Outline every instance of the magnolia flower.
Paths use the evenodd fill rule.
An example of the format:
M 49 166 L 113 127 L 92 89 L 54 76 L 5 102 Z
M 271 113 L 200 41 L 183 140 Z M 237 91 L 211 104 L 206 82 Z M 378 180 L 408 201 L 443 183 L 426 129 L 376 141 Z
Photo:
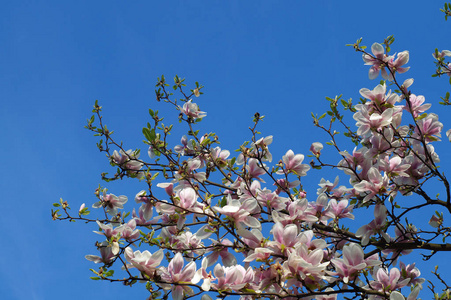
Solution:
M 198 105 L 194 103 L 190 102 L 193 100 L 189 100 L 189 101 L 184 103 L 183 107 L 179 106 L 180 111 L 188 117 L 190 118 L 197 119 L 201 119 L 207 115 L 207 113 L 199 110 Z
M 170 196 L 172 196 L 174 193 L 173 183 L 158 183 L 157 186 L 158 187 L 165 189 L 165 192 Z
M 353 209 L 354 205 L 352 205 L 348 206 L 349 201 L 344 199 L 337 202 L 335 199 L 330 199 L 325 215 L 333 219 L 340 219 L 345 218 L 354 219 L 354 215 L 351 213 Z
M 246 166 L 246 170 L 250 177 L 261 181 L 264 182 L 259 176 L 266 174 L 266 167 L 265 165 L 261 166 L 257 159 L 253 158 L 251 158 Z
M 407 72 L 410 68 L 411 67 L 401 67 L 409 62 L 409 52 L 407 51 L 403 51 L 397 54 L 397 57 L 394 61 L 394 56 L 390 56 L 388 61 L 387 62 L 392 72 L 403 73 Z M 386 79 L 392 81 L 393 79 L 393 75 L 391 72 Z
M 153 278 L 156 273 L 157 268 L 161 262 L 164 257 L 164 253 L 162 249 L 159 250 L 152 255 L 148 250 L 141 252 L 138 250 L 134 252 L 132 250 L 129 246 L 125 250 L 125 257 L 127 261 L 132 264 L 127 266 L 128 268 L 135 267 L 140 271 L 146 273 L 149 277 Z
M 262 207 L 268 207 L 272 210 L 277 210 L 279 211 L 286 208 L 286 206 L 288 199 L 286 198 L 281 197 L 276 193 L 269 190 L 265 188 L 264 190 L 258 189 L 257 191 L 256 198 Z
M 367 193 L 362 202 L 365 203 L 373 199 L 377 195 L 387 190 L 389 183 L 389 179 L 385 173 L 383 177 L 377 168 L 371 167 L 367 174 L 369 180 L 364 180 L 354 185 L 355 191 L 361 193 Z
M 335 268 L 338 275 L 342 278 L 344 283 L 347 283 L 354 280 L 358 276 L 359 272 L 367 267 L 373 265 L 368 265 L 366 260 L 364 258 L 364 254 L 363 250 L 360 245 L 353 243 L 350 244 L 345 246 L 344 245 L 342 258 L 332 259 L 331 261 Z
M 437 228 L 443 223 L 443 215 L 441 215 L 439 216 L 434 214 L 431 218 L 429 222 L 428 222 L 432 227 Z
M 366 105 L 358 104 L 355 107 L 357 110 L 353 117 L 357 121 L 355 126 L 358 126 L 357 134 L 360 136 L 364 136 L 368 134 L 370 130 L 377 131 L 382 129 L 382 128 L 391 124 L 393 117 L 395 111 L 391 108 L 386 109 L 385 111 L 381 113 L 375 112 L 371 113 Z
M 116 229 L 121 231 L 121 237 L 130 242 L 135 240 L 139 238 L 140 236 L 140 231 L 137 229 L 136 228 L 137 223 L 135 219 L 131 219 L 131 220 L 127 222 L 127 223 L 120 226 Z
M 125 152 L 122 149 L 118 152 L 115 150 L 111 156 L 112 161 L 119 166 L 126 170 L 129 175 L 137 176 L 138 178 L 142 178 L 144 175 L 144 173 L 140 171 L 143 166 L 142 162 L 138 161 L 139 155 L 137 152 L 130 149 Z
M 123 229 L 121 226 L 117 227 L 118 228 L 113 229 L 113 225 L 111 223 L 105 224 L 101 223 L 98 219 L 96 222 L 99 227 L 102 231 L 102 232 L 95 231 L 93 232 L 102 235 L 103 235 L 108 238 L 108 239 L 121 233 Z
M 424 96 L 420 95 L 421 96 L 417 96 L 413 94 L 410 94 L 409 100 L 403 108 L 405 110 L 411 113 L 412 113 L 413 117 L 416 118 L 431 107 L 431 103 L 423 104 L 425 100 Z
M 101 257 L 94 255 L 86 255 L 85 258 L 90 261 L 92 261 L 95 263 L 101 263 L 108 264 L 114 259 L 115 255 L 112 248 L 108 243 L 107 241 L 103 241 L 98 247 L 100 252 Z
M 222 262 L 222 264 L 226 266 L 227 267 L 237 264 L 237 260 L 235 256 L 231 253 L 228 251 L 229 247 L 229 246 L 233 246 L 233 243 L 227 239 L 224 239 L 220 242 L 211 239 L 212 243 L 211 249 L 213 249 L 213 251 L 205 258 L 206 266 L 207 267 L 211 266 L 216 263 L 220 255 Z
M 377 233 L 381 234 L 387 243 L 390 242 L 390 238 L 388 234 L 383 230 L 385 230 L 385 226 L 387 214 L 387 210 L 385 206 L 380 204 L 377 204 L 374 209 L 374 214 L 375 218 L 370 223 L 359 228 L 355 235 L 361 239 L 362 245 L 365 246 L 369 244 L 369 238 L 373 235 Z
M 321 153 L 322 148 L 323 150 L 323 146 L 322 144 L 318 142 L 314 142 L 313 144 L 312 142 L 310 149 L 309 149 L 315 156 L 319 156 Z
M 432 55 L 433 57 L 437 59 L 442 58 L 446 56 L 451 56 L 451 51 L 447 50 L 443 50 L 439 53 L 438 57 L 435 52 Z
M 154 147 L 155 146 L 150 145 L 148 149 L 148 154 L 149 158 L 153 159 L 154 158 L 158 155 L 156 153 Z
M 213 273 L 218 281 L 217 283 L 211 283 L 211 285 L 214 289 L 221 290 L 233 290 L 237 291 L 241 289 L 248 284 L 252 284 L 254 281 L 254 272 L 252 267 L 250 267 L 246 270 L 243 266 L 239 265 L 228 267 L 224 267 L 218 264 L 217 264 L 214 269 Z
M 374 79 L 379 75 L 379 71 L 383 72 L 382 73 L 382 77 L 387 80 L 389 76 L 386 70 L 385 71 L 384 63 L 387 59 L 386 58 L 384 47 L 380 44 L 378 43 L 374 43 L 371 48 L 372 54 L 373 52 L 373 57 L 367 54 L 362 54 L 362 58 L 365 63 L 365 65 L 371 65 L 371 67 L 369 71 L 369 79 Z
M 294 155 L 294 153 L 292 150 L 288 150 L 282 159 L 284 166 L 283 170 L 279 170 L 275 173 L 280 174 L 287 174 L 291 172 L 299 176 L 306 176 L 306 172 L 310 169 L 310 166 L 306 164 L 301 164 L 304 159 L 304 155 L 300 154 Z
M 272 227 L 272 233 L 274 237 L 274 241 L 269 243 L 269 248 L 273 250 L 277 254 L 287 255 L 286 256 L 294 250 L 294 246 L 298 241 L 299 236 L 298 235 L 298 230 L 297 225 L 293 224 L 289 224 L 285 226 L 278 222 Z
M 182 155 L 190 155 L 194 153 L 195 151 L 193 148 L 193 144 L 195 145 L 199 144 L 192 139 L 188 141 L 187 137 L 184 135 L 181 139 L 181 141 L 182 145 L 177 145 L 174 147 L 174 151 Z
M 424 137 L 427 142 L 440 141 L 441 134 L 440 133 L 443 127 L 442 123 L 438 121 L 438 117 L 436 114 L 430 113 L 426 117 L 422 119 L 417 122 L 418 126 L 419 127 L 415 127 L 415 132 L 414 136 L 418 138 L 420 135 L 424 136 Z
M 83 203 L 80 207 L 78 211 L 78 214 L 81 215 L 85 210 L 85 203 Z
M 421 273 L 419 269 L 415 267 L 415 263 L 406 265 L 402 262 L 399 262 L 399 267 L 401 271 L 401 279 L 410 278 L 409 285 L 417 285 L 417 283 L 420 288 L 422 288 L 422 283 L 424 283 L 426 279 L 418 277 L 422 274 Z
M 323 249 L 316 249 L 312 251 L 309 250 L 306 245 L 300 244 L 294 251 L 290 253 L 288 259 L 283 264 L 284 273 L 288 276 L 287 285 L 290 286 L 294 285 L 300 286 L 299 278 L 307 284 L 317 282 L 325 277 L 326 269 L 330 262 L 323 262 L 324 253 Z
M 104 207 L 106 210 L 106 212 L 113 216 L 114 216 L 118 213 L 118 209 L 123 209 L 123 205 L 128 201 L 128 199 L 125 195 L 117 196 L 113 194 L 106 194 L 106 191 L 104 191 L 100 201 L 93 204 L 92 206 L 93 208 L 97 208 Z
M 228 195 L 228 204 L 223 207 L 216 206 L 212 207 L 212 211 L 213 210 L 228 217 L 234 221 L 236 225 L 243 223 L 247 226 L 254 228 L 261 228 L 260 222 L 254 217 L 250 215 L 258 206 L 257 200 L 252 199 L 246 200 L 241 203 L 240 201 L 231 199 L 230 195 Z
M 268 161 L 271 162 L 272 160 L 272 155 L 269 151 L 268 146 L 269 145 L 271 144 L 273 140 L 273 136 L 269 136 L 267 137 L 261 138 L 254 143 L 252 144 L 251 149 L 252 153 L 255 154 L 264 161 Z
M 180 200 L 179 204 L 178 204 L 182 209 L 190 211 L 202 212 L 203 210 L 204 205 L 198 202 L 197 200 L 198 196 L 194 189 L 190 188 L 185 188 L 178 193 L 178 196 Z
M 191 283 L 195 275 L 196 271 L 196 265 L 194 261 L 191 261 L 188 265 L 183 268 L 184 264 L 183 257 L 181 253 L 177 253 L 173 258 L 169 264 L 167 268 L 163 267 L 161 269 L 161 278 L 163 282 L 172 283 L 170 284 L 160 284 L 163 288 L 167 290 L 171 289 L 172 293 L 172 299 L 176 300 L 180 300 L 184 299 L 184 292 L 188 295 L 192 295 L 193 293 L 192 289 L 186 285 L 178 285 L 175 283 Z
M 374 289 L 380 291 L 386 292 L 387 291 L 394 291 L 401 288 L 405 286 L 409 283 L 410 279 L 411 278 L 401 279 L 401 274 L 398 268 L 392 268 L 389 272 L 383 268 L 375 268 L 372 275 L 375 280 L 371 281 L 369 285 Z

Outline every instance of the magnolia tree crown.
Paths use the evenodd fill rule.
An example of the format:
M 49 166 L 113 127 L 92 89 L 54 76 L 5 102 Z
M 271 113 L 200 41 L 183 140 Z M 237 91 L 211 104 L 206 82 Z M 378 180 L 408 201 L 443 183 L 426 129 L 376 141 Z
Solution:
M 156 99 L 174 107 L 187 131 L 178 145 L 169 145 L 167 138 L 173 127 L 164 125 L 157 111 L 149 110 L 151 121 L 143 130 L 147 153 L 141 156 L 139 150 L 129 150 L 116 140 L 103 122 L 100 105 L 96 102 L 87 128 L 101 138 L 97 145 L 117 170 L 113 176 L 102 175 L 105 182 L 126 179 L 139 180 L 143 187 L 130 202 L 127 196 L 113 194 L 103 187 L 96 188 L 95 218 L 84 204 L 75 215 L 70 213 L 68 203 L 62 200 L 54 205 L 59 208 L 52 211 L 53 219 L 96 223 L 100 237 L 95 255 L 85 255 L 87 259 L 99 265 L 92 278 L 133 285 L 143 283 L 150 294 L 149 299 L 198 299 L 227 298 L 235 295 L 242 299 L 335 299 L 340 295 L 351 298 L 402 300 L 417 298 L 426 281 L 408 254 L 421 250 L 426 260 L 441 251 L 451 251 L 451 245 L 447 243 L 451 230 L 443 224 L 451 211 L 449 182 L 438 166 L 439 156 L 434 149 L 434 144 L 440 141 L 443 127 L 436 114 L 428 112 L 431 105 L 412 90 L 413 79 L 398 82 L 398 74 L 408 72 L 409 51 L 389 55 L 393 38 L 389 37 L 382 44 L 374 43 L 368 53 L 360 40 L 350 46 L 362 54 L 363 62 L 369 66 L 369 79 L 381 77 L 385 79 L 371 89 L 360 89 L 362 99 L 357 105 L 340 97 L 328 98 L 331 109 L 321 116 L 313 116 L 314 125 L 331 136 L 326 150 L 319 141 L 311 144 L 309 164 L 304 156 L 289 149 L 283 157 L 275 159 L 270 152 L 273 136 L 260 137 L 257 126 L 264 117 L 256 113 L 250 128 L 251 140 L 241 145 L 236 155 L 219 147 L 219 137 L 214 133 L 203 134 L 195 127 L 207 116 L 193 100 L 202 95 L 203 86 L 197 84 L 188 93 L 183 79 L 175 76 L 173 88 L 177 96 L 170 92 L 164 75 L 157 81 Z M 319 180 L 316 195 L 307 195 L 301 178 L 315 172 L 311 169 L 335 168 L 341 171 L 345 180 L 328 178 Z M 354 220 L 354 211 L 368 208 L 371 216 L 363 227 L 349 228 L 343 226 L 343 219 Z M 433 54 L 438 68 L 436 75 L 451 75 L 451 66 L 447 61 L 451 51 L 444 50 Z M 449 298 L 449 286 L 435 268 L 434 273 L 441 287 L 431 283 L 429 287 L 437 299 Z M 344 129 L 344 135 L 357 145 L 348 152 L 337 141 L 337 125 Z M 428 207 L 437 212 L 428 216 L 429 223 L 414 223 L 410 217 L 418 210 L 430 211 Z M 434 180 L 441 182 L 446 193 L 432 197 L 425 184 Z M 342 159 L 337 162 L 326 162 L 322 155 L 325 150 L 338 152 Z M 344 113 L 354 114 L 355 127 L 345 123 Z M 442 103 L 449 104 L 447 94 Z

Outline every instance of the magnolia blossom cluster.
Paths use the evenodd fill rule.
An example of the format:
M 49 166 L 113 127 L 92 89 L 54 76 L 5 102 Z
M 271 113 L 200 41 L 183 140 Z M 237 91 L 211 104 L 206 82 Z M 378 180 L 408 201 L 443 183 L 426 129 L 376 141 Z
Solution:
M 214 145 L 207 135 L 181 138 L 181 143 L 169 151 L 156 142 L 150 143 L 149 156 L 153 159 L 155 149 L 169 160 L 164 181 L 154 184 L 149 174 L 151 167 L 140 161 L 134 151 L 114 151 L 110 159 L 131 177 L 146 178 L 150 189 L 136 193 L 135 201 L 139 206 L 128 222 L 98 221 L 99 233 L 107 239 L 99 244 L 100 256 L 88 255 L 87 259 L 109 266 L 124 260 L 123 268 L 137 279 L 151 282 L 177 300 L 211 291 L 224 295 L 241 294 L 241 299 L 255 299 L 263 295 L 275 299 L 336 299 L 339 293 L 352 293 L 371 299 L 405 299 L 401 292 L 416 300 L 424 280 L 415 264 L 405 264 L 404 257 L 415 247 L 396 248 L 395 244 L 412 245 L 419 234 L 415 226 L 405 226 L 387 208 L 397 197 L 417 192 L 434 173 L 439 160 L 432 143 L 440 140 L 443 126 L 435 113 L 427 113 L 431 106 L 423 96 L 406 92 L 414 80 L 406 80 L 398 93 L 387 90 L 387 84 L 380 84 L 372 89 L 361 89 L 360 94 L 367 102 L 355 105 L 354 119 L 360 143 L 352 152 L 340 151 L 342 159 L 336 166 L 350 178 L 349 186 L 339 185 L 339 177 L 333 182 L 324 179 L 320 181 L 316 196 L 307 196 L 301 181 L 311 168 L 303 155 L 289 149 L 273 167 L 269 165 L 274 159 L 269 147 L 273 141 L 272 135 L 242 145 L 236 158 L 231 158 L 231 152 Z M 385 55 L 383 46 L 376 43 L 371 48 L 373 54 L 363 53 L 364 64 L 371 65 L 369 76 L 372 80 L 381 72 L 383 79 L 394 80 L 395 74 L 407 72 L 408 51 L 391 56 Z M 103 207 L 106 213 L 115 216 L 124 208 L 127 198 L 104 193 L 93 207 Z M 371 207 L 374 215 L 354 233 L 343 228 L 343 219 L 354 220 L 354 210 L 359 207 Z M 178 108 L 191 125 L 193 119 L 201 119 L 207 115 L 190 100 Z M 312 156 L 320 161 L 323 144 L 315 142 L 310 149 Z M 430 219 L 431 228 L 440 228 L 444 216 L 437 215 Z M 211 299 L 205 293 L 201 299 Z

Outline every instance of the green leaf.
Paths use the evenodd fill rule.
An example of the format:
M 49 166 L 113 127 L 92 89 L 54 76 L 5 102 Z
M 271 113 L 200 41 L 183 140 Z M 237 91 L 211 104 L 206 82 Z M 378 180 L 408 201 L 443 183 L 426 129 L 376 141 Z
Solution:
M 147 140 L 151 142 L 155 140 L 156 136 L 155 131 L 155 129 L 150 130 L 149 128 L 145 127 L 144 127 L 142 131 Z
M 154 117 L 154 113 L 152 109 L 149 109 L 149 112 L 150 116 Z
M 142 131 L 145 137 L 148 141 L 151 141 L 150 131 L 149 128 L 145 127 L 142 129 Z

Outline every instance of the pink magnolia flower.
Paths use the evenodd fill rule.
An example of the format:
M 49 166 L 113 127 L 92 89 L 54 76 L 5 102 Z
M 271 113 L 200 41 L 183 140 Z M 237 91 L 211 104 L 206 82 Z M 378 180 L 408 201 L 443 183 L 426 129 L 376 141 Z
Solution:
M 144 213 L 141 206 L 138 211 L 138 216 L 136 213 L 135 207 L 134 209 L 133 207 L 132 216 L 135 220 L 137 225 L 146 226 L 154 223 L 144 217 Z
M 367 202 L 373 199 L 373 197 L 381 193 L 383 193 L 388 190 L 389 180 L 385 173 L 384 176 L 381 175 L 379 170 L 375 167 L 371 167 L 368 172 L 367 177 L 368 175 L 368 180 L 363 180 L 353 186 L 355 190 L 360 193 L 367 193 L 363 200 L 363 203 Z
M 371 281 L 369 285 L 373 289 L 384 292 L 394 291 L 401 288 L 405 286 L 409 283 L 410 279 L 411 278 L 401 279 L 401 274 L 398 268 L 393 268 L 388 272 L 383 268 L 375 268 L 372 275 L 375 280 Z
M 325 192 L 331 192 L 338 184 L 339 180 L 339 176 L 336 176 L 336 177 L 333 184 L 328 180 L 323 179 L 325 178 L 321 178 L 320 182 L 318 185 L 321 187 L 317 189 L 317 194 L 319 195 Z
M 173 183 L 158 183 L 157 186 L 158 187 L 165 189 L 165 191 L 169 196 L 173 196 L 174 192 L 174 190 Z
M 372 54 L 373 52 L 373 57 L 367 54 L 363 54 L 362 56 L 363 60 L 365 63 L 365 65 L 371 65 L 371 67 L 369 71 L 369 79 L 374 79 L 379 75 L 379 71 L 383 72 L 382 73 L 382 78 L 387 79 L 390 77 L 385 69 L 385 67 L 384 63 L 387 59 L 387 57 L 384 52 L 385 52 L 384 48 L 381 44 L 377 43 L 374 43 L 371 48 Z
M 243 242 L 251 248 L 254 248 L 263 247 L 266 245 L 266 241 L 262 234 L 260 230 L 256 229 L 252 229 L 249 231 L 243 228 L 244 227 L 240 227 L 237 229 L 237 233 L 242 237 Z
M 281 254 L 287 256 L 293 251 L 294 251 L 294 247 L 297 243 L 299 238 L 297 225 L 293 224 L 289 224 L 285 226 L 278 222 L 276 222 L 272 229 L 272 233 L 274 237 L 274 241 L 269 242 L 268 247 L 273 250 L 273 252 L 277 254 Z
M 380 170 L 384 171 L 387 175 L 391 177 L 396 176 L 401 176 L 406 177 L 410 176 L 405 172 L 410 168 L 410 164 L 403 164 L 402 161 L 401 157 L 397 156 L 390 158 L 387 155 L 385 158 L 380 160 L 379 162 L 379 166 Z
M 279 170 L 275 173 L 280 174 L 287 174 L 292 172 L 296 175 L 301 176 L 306 176 L 308 170 L 310 170 L 310 166 L 306 164 L 301 164 L 304 159 L 304 155 L 300 154 L 294 155 L 294 153 L 292 150 L 288 150 L 282 159 L 284 164 L 284 166 L 283 170 Z
M 369 79 L 375 79 L 378 75 L 380 70 L 383 78 L 391 81 L 393 80 L 393 76 L 392 72 L 404 73 L 410 68 L 408 67 L 401 67 L 409 62 L 409 51 L 404 51 L 399 53 L 396 59 L 394 59 L 394 55 L 392 56 L 387 56 L 384 52 L 384 47 L 380 44 L 374 43 L 371 48 L 373 56 L 367 54 L 363 54 L 362 57 L 366 65 L 371 65 L 369 72 Z M 386 65 L 387 63 L 391 71 L 391 72 L 386 70 Z
M 218 264 L 215 267 L 213 272 L 215 277 L 218 281 L 217 283 L 211 283 L 211 287 L 218 290 L 233 290 L 238 291 L 247 285 L 254 284 L 254 276 L 255 276 L 252 266 L 246 269 L 240 265 L 236 265 L 229 267 L 224 267 Z
M 230 155 L 230 151 L 226 150 L 221 150 L 221 148 L 219 147 L 215 147 L 215 148 L 211 150 L 211 155 L 212 159 L 216 161 L 216 164 L 223 167 L 227 165 L 227 159 Z
M 138 192 L 135 197 L 135 202 L 138 203 L 142 203 L 140 210 L 143 212 L 144 218 L 148 220 L 152 218 L 153 213 L 153 209 L 154 205 L 149 197 L 147 197 L 147 194 L 145 190 L 141 190 L 143 191 Z
M 389 92 L 386 96 L 386 85 L 384 84 L 379 84 L 372 90 L 365 88 L 360 89 L 360 94 L 365 98 L 371 100 L 371 104 L 378 108 L 379 109 L 385 110 L 385 108 L 392 107 L 394 106 L 396 102 L 399 102 L 399 97 L 397 94 L 393 93 L 393 95 L 389 90 Z
M 260 248 L 254 248 L 256 249 L 244 259 L 243 262 L 250 262 L 255 260 L 260 261 L 265 261 L 270 258 L 270 256 L 274 253 L 273 250 L 267 248 L 263 248 L 259 247 Z
M 178 204 L 178 206 L 185 210 L 187 210 L 193 212 L 201 212 L 203 211 L 204 205 L 198 202 L 197 200 L 198 196 L 194 189 L 192 188 L 185 188 L 178 193 L 178 197 L 180 201 Z
M 128 199 L 125 195 L 117 196 L 113 194 L 106 194 L 106 191 L 104 191 L 100 201 L 93 204 L 92 208 L 98 208 L 102 207 L 106 208 L 106 212 L 113 216 L 114 216 L 118 213 L 118 209 L 123 209 L 123 205 L 128 201 Z
M 259 163 L 257 159 L 253 158 L 250 158 L 246 167 L 247 174 L 252 178 L 254 178 L 262 182 L 264 182 L 259 176 L 266 174 L 266 166 Z
M 306 245 L 300 244 L 294 251 L 290 253 L 288 259 L 283 264 L 284 275 L 287 277 L 287 286 L 295 286 L 302 287 L 301 279 L 307 286 L 311 285 L 314 286 L 321 280 L 325 279 L 327 267 L 330 262 L 323 262 L 324 252 L 322 249 L 316 249 L 312 251 L 309 250 Z
M 181 141 L 182 145 L 177 145 L 174 147 L 174 151 L 182 155 L 191 155 L 195 153 L 195 151 L 192 144 L 197 145 L 197 142 L 196 142 L 192 139 L 188 141 L 187 137 L 184 135 L 181 139 Z
M 336 220 L 345 218 L 354 219 L 354 215 L 351 213 L 353 209 L 354 205 L 352 205 L 348 206 L 349 201 L 347 200 L 341 200 L 337 202 L 335 199 L 331 199 L 326 210 L 326 214 L 325 215 L 331 218 Z
M 355 176 L 355 172 L 357 172 L 357 169 L 360 169 L 360 176 L 366 177 L 367 172 L 371 168 L 372 164 L 371 160 L 367 159 L 366 154 L 369 148 L 364 147 L 359 149 L 354 148 L 352 155 L 346 151 L 341 151 L 340 153 L 344 158 L 338 163 L 339 169 L 343 171 L 347 175 L 351 176 L 351 181 L 355 181 L 357 179 Z
M 212 265 L 216 263 L 219 257 L 221 257 L 222 263 L 225 267 L 231 266 L 237 264 L 237 260 L 235 256 L 227 250 L 230 248 L 226 246 L 232 246 L 233 244 L 232 242 L 227 239 L 224 239 L 220 242 L 211 239 L 213 243 L 211 247 L 213 250 L 206 258 L 206 267 L 212 266 Z
M 191 179 L 191 178 L 199 182 L 204 182 L 206 179 L 206 173 L 204 172 L 197 172 L 196 170 L 201 168 L 204 166 L 202 161 L 198 158 L 187 159 L 186 163 L 183 164 L 184 168 L 182 168 L 175 174 L 176 179 L 180 181 L 185 181 Z
M 186 231 L 174 238 L 176 241 L 175 248 L 180 250 L 186 252 L 187 256 L 192 257 L 194 256 L 193 253 L 200 255 L 206 252 L 206 250 L 202 249 L 204 245 L 201 238 L 189 231 Z
M 359 228 L 355 235 L 360 238 L 363 246 L 369 245 L 368 244 L 371 236 L 377 233 L 381 234 L 387 243 L 390 242 L 390 237 L 385 231 L 385 226 L 387 214 L 387 210 L 385 206 L 380 204 L 377 204 L 374 209 L 374 214 L 375 218 L 370 223 Z
M 268 161 L 271 162 L 272 160 L 272 155 L 269 151 L 268 146 L 269 145 L 271 144 L 273 140 L 273 136 L 269 136 L 267 137 L 261 138 L 254 143 L 252 144 L 251 149 L 252 153 L 256 155 L 264 161 Z
M 161 277 L 162 281 L 172 284 L 160 284 L 164 289 L 172 291 L 172 299 L 176 300 L 180 300 L 184 299 L 184 294 L 193 295 L 193 291 L 190 286 L 182 285 L 177 285 L 177 283 L 191 283 L 196 273 L 196 265 L 194 261 L 192 261 L 183 268 L 184 264 L 184 260 L 181 253 L 177 253 L 173 258 L 169 264 L 167 268 L 163 267 L 161 269 Z
M 283 178 L 279 179 L 277 179 L 275 183 L 272 185 L 275 185 L 277 188 L 275 192 L 278 195 L 283 192 L 289 191 L 292 188 L 300 185 L 300 181 L 299 180 L 289 181 Z
M 387 62 L 392 72 L 396 72 L 401 74 L 406 72 L 411 68 L 409 67 L 401 67 L 409 62 L 409 52 L 407 51 L 403 51 L 397 54 L 397 57 L 394 61 L 394 56 L 390 56 Z M 393 80 L 393 76 L 390 72 L 389 75 L 386 79 L 391 81 Z
M 444 58 L 446 56 L 451 56 L 451 51 L 447 50 L 443 50 L 439 53 L 438 57 L 435 52 L 432 54 L 435 59 Z
M 281 222 L 284 226 L 288 224 L 297 223 L 298 221 L 309 222 L 314 222 L 318 221 L 318 217 L 314 214 L 317 213 L 310 207 L 308 202 L 306 198 L 302 198 L 289 203 L 287 210 L 288 214 L 283 212 L 279 212 L 274 210 L 272 212 L 272 217 L 274 222 Z
M 439 215 L 434 214 L 431 218 L 428 223 L 429 223 L 432 227 L 437 228 L 442 224 L 443 224 L 443 215 L 437 216 Z
M 80 206 L 79 210 L 79 214 L 81 214 L 85 207 L 85 203 L 84 203 Z
M 322 144 L 318 142 L 313 142 L 309 150 L 316 156 L 319 156 L 321 153 L 322 148 L 323 150 L 323 146 Z
M 86 255 L 85 258 L 90 261 L 92 261 L 95 263 L 103 263 L 107 265 L 114 259 L 115 255 L 112 248 L 108 243 L 107 241 L 103 241 L 98 247 L 100 252 L 101 257 L 94 255 Z
M 354 281 L 358 276 L 360 271 L 370 266 L 375 266 L 376 261 L 372 260 L 368 260 L 368 261 L 364 259 L 364 254 L 363 250 L 359 244 L 352 243 L 343 247 L 343 253 L 342 258 L 331 259 L 331 261 L 335 268 L 336 272 L 341 279 L 346 283 Z
M 116 228 L 121 230 L 121 237 L 130 242 L 135 240 L 139 238 L 140 237 L 140 233 L 138 229 L 136 229 L 136 226 L 137 224 L 135 219 L 132 219 L 126 223 Z
M 130 247 L 127 247 L 124 254 L 126 259 L 131 265 L 126 266 L 129 268 L 135 267 L 140 271 L 152 278 L 156 275 L 157 269 L 161 262 L 164 257 L 164 251 L 161 249 L 153 254 L 151 254 L 148 250 L 141 252 L 138 250 L 134 252 Z
M 422 283 L 424 283 L 426 279 L 418 277 L 422 274 L 421 273 L 419 269 L 415 267 L 415 263 L 406 265 L 402 262 L 399 262 L 399 267 L 401 271 L 401 279 L 405 279 L 408 278 L 410 279 L 409 284 L 409 285 L 413 286 L 418 284 L 421 289 L 422 287 Z
M 266 189 L 260 190 L 262 189 L 257 189 L 256 199 L 261 206 L 270 208 L 270 212 L 272 210 L 277 210 L 279 211 L 286 208 L 288 200 L 289 199 L 281 197 L 276 193 L 271 191 L 265 188 Z
M 120 227 L 120 226 L 114 229 L 113 230 L 113 226 L 111 223 L 105 224 L 101 223 L 98 219 L 96 222 L 99 227 L 102 231 L 102 232 L 95 231 L 93 232 L 102 235 L 103 235 L 109 239 L 110 238 L 116 236 L 122 232 L 123 228 Z
M 261 224 L 256 218 L 249 215 L 258 208 L 257 200 L 253 199 L 244 200 L 242 204 L 239 200 L 233 200 L 229 194 L 228 197 L 228 204 L 223 207 L 215 206 L 211 209 L 223 215 L 227 216 L 234 221 L 237 226 L 241 226 L 240 223 L 244 223 L 247 226 L 254 228 L 261 228 Z
M 199 110 L 199 108 L 197 104 L 190 102 L 193 100 L 189 100 L 189 101 L 184 103 L 183 107 L 179 106 L 180 111 L 188 117 L 190 118 L 197 119 L 201 119 L 207 115 L 207 113 Z
M 409 78 L 411 79 L 406 79 L 401 86 L 401 91 L 406 94 L 408 94 L 408 90 L 407 89 L 413 84 L 414 80 L 413 78 Z M 404 95 L 402 95 L 402 98 L 404 98 Z
M 440 141 L 441 134 L 440 133 L 443 127 L 442 123 L 438 121 L 438 117 L 436 114 L 430 113 L 426 117 L 422 119 L 417 122 L 419 129 L 420 127 L 420 132 L 416 126 L 415 131 L 415 137 L 419 137 L 420 135 L 424 136 L 424 137 L 427 142 Z
M 421 114 L 423 113 L 431 107 L 431 103 L 422 104 L 426 101 L 425 100 L 424 96 L 420 95 L 421 96 L 417 96 L 413 94 L 410 94 L 409 101 L 410 105 L 406 103 L 406 105 L 402 108 L 405 110 L 411 113 L 412 113 L 413 117 L 416 118 Z
M 370 131 L 379 131 L 384 127 L 390 125 L 393 119 L 394 112 L 393 108 L 388 108 L 382 113 L 374 112 L 370 112 L 367 106 L 358 103 L 355 107 L 357 110 L 353 117 L 357 121 L 355 126 L 358 126 L 357 135 L 362 136 L 369 134 Z
M 130 149 L 125 152 L 122 149 L 118 152 L 115 150 L 111 156 L 112 161 L 119 166 L 126 170 L 129 175 L 132 175 L 141 178 L 144 176 L 144 173 L 140 171 L 143 166 L 142 162 L 138 161 L 139 155 L 137 152 Z
M 323 224 L 327 225 L 328 220 L 331 218 L 331 215 L 327 213 L 326 208 L 328 207 L 329 203 L 329 198 L 327 194 L 326 193 L 323 193 L 319 194 L 316 201 L 312 203 L 312 201 L 308 203 L 309 207 L 309 210 L 311 210 L 312 214 L 316 216 L 319 220 L 319 222 L 323 223 Z

